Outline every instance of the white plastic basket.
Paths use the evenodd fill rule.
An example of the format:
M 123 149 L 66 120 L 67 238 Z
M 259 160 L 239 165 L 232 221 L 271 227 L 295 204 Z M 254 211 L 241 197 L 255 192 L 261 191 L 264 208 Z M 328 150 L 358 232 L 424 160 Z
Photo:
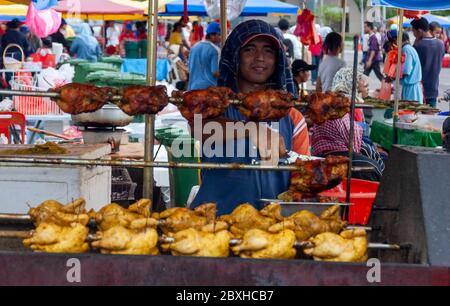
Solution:
M 62 115 L 64 114 L 61 110 L 56 103 L 49 98 L 44 97 L 13 96 L 14 107 L 17 111 L 26 115 Z M 40 88 L 36 86 L 36 79 L 31 76 L 14 76 L 10 83 L 12 90 L 31 91 L 45 91 L 45 89 Z

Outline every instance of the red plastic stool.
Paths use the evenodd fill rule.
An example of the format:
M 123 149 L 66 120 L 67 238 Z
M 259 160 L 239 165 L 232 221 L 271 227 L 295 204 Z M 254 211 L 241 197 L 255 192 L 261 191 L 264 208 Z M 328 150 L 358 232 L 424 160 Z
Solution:
M 9 128 L 16 125 L 20 126 L 21 134 L 21 139 L 22 143 L 25 143 L 25 138 L 26 120 L 25 115 L 21 113 L 17 112 L 0 112 L 0 134 L 5 134 L 9 141 L 11 134 L 10 136 L 10 132 Z

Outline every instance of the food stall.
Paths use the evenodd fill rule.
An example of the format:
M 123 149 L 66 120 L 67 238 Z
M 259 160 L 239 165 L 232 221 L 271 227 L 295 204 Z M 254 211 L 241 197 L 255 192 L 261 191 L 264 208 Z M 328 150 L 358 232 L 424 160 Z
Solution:
M 300 190 L 306 188 L 314 194 L 328 189 L 344 178 L 348 172 L 365 170 L 355 168 L 347 158 L 316 160 L 295 160 L 293 164 L 273 166 L 265 165 L 164 162 L 153 161 L 154 115 L 170 101 L 186 108 L 188 101 L 175 97 L 158 100 L 162 95 L 152 79 L 155 69 L 156 43 L 149 40 L 152 45 L 149 49 L 149 85 L 142 94 L 148 94 L 144 108 L 136 111 L 132 92 L 122 91 L 119 99 L 116 91 L 106 92 L 101 88 L 72 84 L 56 92 L 40 92 L 0 91 L 0 94 L 19 95 L 40 95 L 56 99 L 62 109 L 77 116 L 93 108 L 102 109 L 106 101 L 119 101 L 116 106 L 129 115 L 135 112 L 146 113 L 145 147 L 146 151 L 144 160 L 117 160 L 105 158 L 81 158 L 77 156 L 12 156 L 0 157 L 0 166 L 24 167 L 53 166 L 111 167 L 120 166 L 144 168 L 144 197 L 126 209 L 112 203 L 94 211 L 87 211 L 85 199 L 75 199 L 66 205 L 49 200 L 31 208 L 28 214 L 0 214 L 3 224 L 0 233 L 0 271 L 3 276 L 0 284 L 67 285 L 68 259 L 75 258 L 79 260 L 83 268 L 81 285 L 363 285 L 374 284 L 367 276 L 369 268 L 367 258 L 381 258 L 382 285 L 448 285 L 450 263 L 443 253 L 448 250 L 449 232 L 444 221 L 450 211 L 440 204 L 441 214 L 435 214 L 431 223 L 430 201 L 413 201 L 408 205 L 399 205 L 406 190 L 397 189 L 397 193 L 387 190 L 399 178 L 394 166 L 406 151 L 403 147 L 393 153 L 394 158 L 388 168 L 393 170 L 381 184 L 376 208 L 377 222 L 366 226 L 348 224 L 341 219 L 341 207 L 348 207 L 353 199 L 347 188 L 347 203 L 333 203 L 328 200 L 319 205 L 319 212 L 306 212 L 307 217 L 314 224 L 302 227 L 295 221 L 298 216 L 286 214 L 283 201 L 270 202 L 261 211 L 244 204 L 228 215 L 216 219 L 214 204 L 205 204 L 192 211 L 184 208 L 151 213 L 152 197 L 153 167 L 192 169 L 224 169 L 266 171 L 292 171 L 302 178 L 291 184 Z M 339 117 L 356 107 L 374 107 L 369 105 L 355 105 L 354 94 L 352 101 L 343 99 L 344 105 L 335 105 Z M 156 22 L 157 1 L 149 1 L 150 38 Z M 76 91 L 82 100 L 89 97 L 91 104 L 67 103 L 72 91 Z M 308 106 L 303 101 L 286 101 L 284 109 Z M 324 243 L 330 243 L 337 251 L 332 254 L 319 248 Z M 410 163 L 415 163 L 414 156 L 428 153 L 409 150 Z M 263 240 L 262 246 L 253 246 L 253 236 Z M 440 238 L 433 240 L 429 233 L 430 225 Z M 320 177 L 320 185 L 313 187 L 310 179 Z M 440 154 L 440 159 L 448 163 L 450 159 L 446 154 Z M 441 197 L 448 197 L 448 190 L 444 189 Z M 243 101 L 230 100 L 225 102 L 239 104 Z M 398 234 L 410 232 L 417 234 L 412 236 Z M 431 157 L 430 164 L 436 165 Z

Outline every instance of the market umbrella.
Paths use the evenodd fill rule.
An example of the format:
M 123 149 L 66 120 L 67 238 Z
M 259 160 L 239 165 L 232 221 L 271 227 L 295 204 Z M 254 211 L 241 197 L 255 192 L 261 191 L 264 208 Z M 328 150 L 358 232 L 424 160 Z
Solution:
M 409 10 L 443 10 L 450 9 L 450 2 L 441 0 L 372 0 L 372 6 L 387 6 L 404 9 Z
M 66 0 L 64 0 L 59 2 L 59 3 L 55 10 L 64 13 L 66 18 L 75 18 L 95 20 L 142 20 L 143 18 L 144 10 L 136 7 L 122 4 L 109 0 L 77 0 L 77 11 L 73 6 L 73 2 Z M 76 13 L 72 12 L 76 11 Z
M 441 16 L 438 16 L 430 14 L 425 14 L 421 16 L 428 20 L 429 23 L 434 22 L 438 22 L 442 27 L 446 28 L 450 27 L 450 18 Z M 409 26 L 413 19 L 407 19 L 403 24 L 404 27 L 408 27 Z
M 266 16 L 269 14 L 277 13 L 282 14 L 289 14 L 296 15 L 298 12 L 298 8 L 297 6 L 273 0 L 247 0 L 246 4 L 242 13 L 241 12 L 241 16 Z M 175 0 L 165 5 L 165 12 L 160 15 L 162 16 L 181 16 L 184 12 L 184 0 Z M 204 0 L 188 0 L 188 15 L 193 16 L 208 16 L 204 5 Z

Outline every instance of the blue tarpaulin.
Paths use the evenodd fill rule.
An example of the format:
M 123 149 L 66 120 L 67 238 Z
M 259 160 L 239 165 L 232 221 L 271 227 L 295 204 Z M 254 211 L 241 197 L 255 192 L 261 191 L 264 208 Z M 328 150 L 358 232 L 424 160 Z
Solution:
M 438 22 L 442 27 L 446 28 L 450 27 L 450 19 L 447 17 L 438 16 L 430 14 L 426 14 L 421 16 L 428 20 L 429 23 L 434 22 Z M 408 27 L 413 19 L 407 19 L 403 24 L 404 27 Z
M 372 4 L 375 5 L 388 6 L 405 9 L 414 10 L 441 10 L 450 9 L 450 0 L 372 0 Z
M 292 14 L 294 15 L 298 13 L 298 7 L 294 5 L 289 4 L 273 0 L 247 0 L 246 4 L 242 13 L 241 12 L 241 16 L 266 16 L 273 13 L 284 14 Z M 183 14 L 184 10 L 184 0 L 176 0 L 171 2 L 170 2 L 165 5 L 165 12 L 158 15 L 165 16 L 179 16 Z M 204 5 L 204 0 L 188 0 L 188 15 L 193 16 L 208 16 Z

